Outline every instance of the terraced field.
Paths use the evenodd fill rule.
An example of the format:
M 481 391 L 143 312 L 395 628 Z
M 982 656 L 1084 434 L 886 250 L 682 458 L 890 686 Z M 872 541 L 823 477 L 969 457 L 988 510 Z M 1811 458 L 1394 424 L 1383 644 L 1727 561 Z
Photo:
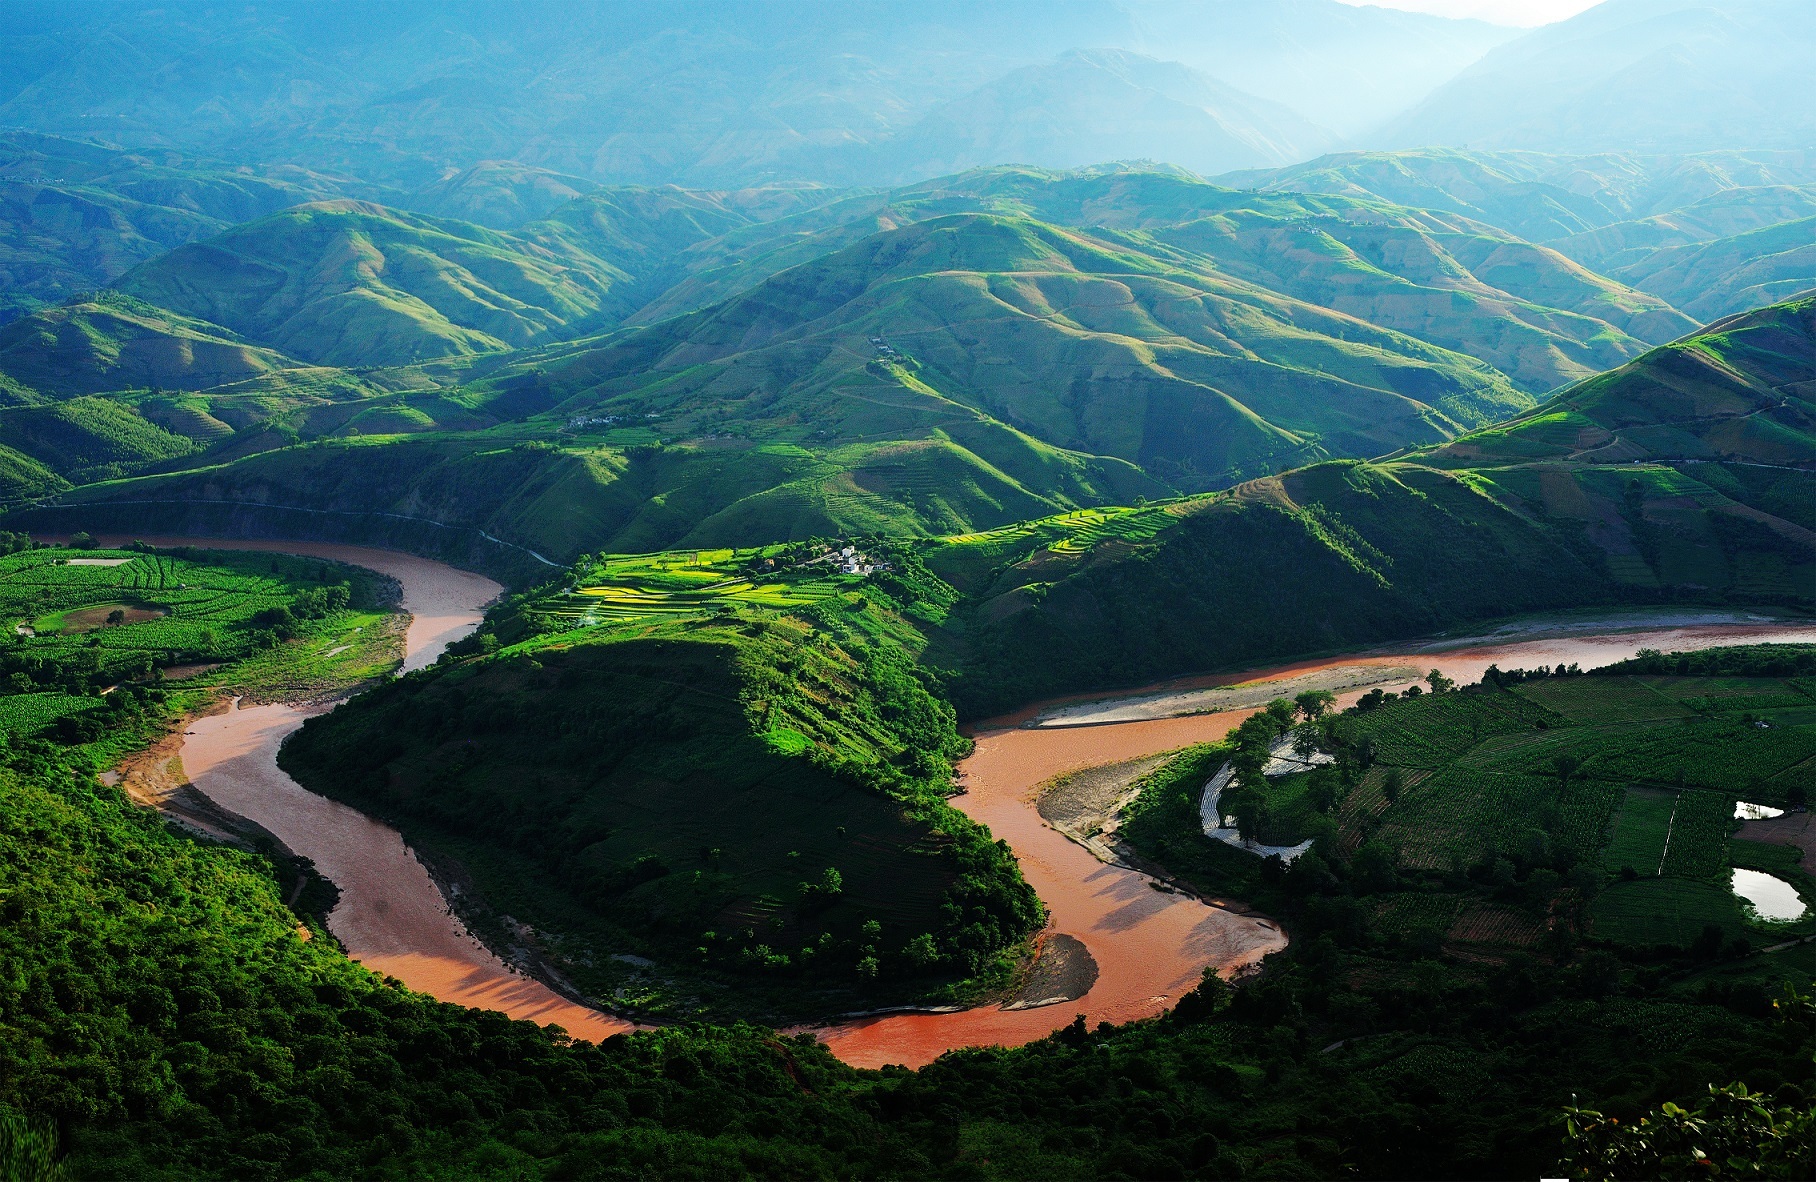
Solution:
M 1141 541 L 1154 536 L 1193 502 L 1189 500 L 1133 507 L 1110 507 L 1085 509 L 1036 520 L 1021 522 L 993 530 L 949 536 L 939 539 L 934 553 L 947 549 L 992 553 L 1025 552 L 1043 543 L 1055 553 L 1081 554 L 1100 542 L 1110 540 Z
M 530 611 L 550 624 L 572 628 L 682 618 L 740 606 L 791 610 L 862 589 L 869 575 L 843 573 L 831 555 L 843 542 L 831 548 L 823 543 L 603 555 L 580 570 L 566 590 L 540 600 Z M 1058 556 L 1077 556 L 1104 542 L 1146 540 L 1200 499 L 1153 505 L 1080 510 L 991 530 L 940 537 L 926 544 L 924 559 L 940 573 L 987 568 L 1044 549 Z
M 233 660 L 291 688 L 354 684 L 386 670 L 395 659 L 377 586 L 369 574 L 323 561 L 280 555 L 210 551 L 73 550 L 40 547 L 0 557 L 0 626 L 7 638 L 0 653 L 0 729 L 27 734 L 96 703 L 90 691 L 158 676 L 156 670 Z M 183 684 L 190 689 L 220 688 L 226 684 L 207 675 Z
M 861 585 L 864 576 L 840 574 L 829 560 L 798 566 L 788 565 L 788 547 L 773 546 L 756 548 L 664 552 L 642 555 L 610 555 L 579 575 L 570 589 L 538 602 L 533 613 L 561 626 L 576 627 L 669 619 L 706 614 L 737 605 L 785 610 L 807 606 Z

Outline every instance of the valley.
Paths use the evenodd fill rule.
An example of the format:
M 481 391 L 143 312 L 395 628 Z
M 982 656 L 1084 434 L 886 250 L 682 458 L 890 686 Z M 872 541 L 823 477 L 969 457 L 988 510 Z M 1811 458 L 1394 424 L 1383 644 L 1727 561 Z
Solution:
M 1092 714 L 1059 729 L 1044 725 L 1053 707 L 1037 705 L 978 727 L 975 750 L 957 765 L 960 809 L 1006 840 L 1047 910 L 1046 936 L 1075 939 L 1098 969 L 1093 985 L 1078 997 L 1036 1008 L 959 1007 L 956 1012 L 861 1018 L 810 1028 L 840 1059 L 858 1066 L 922 1066 L 955 1047 L 1020 1044 L 1046 1035 L 1082 1012 L 1088 1023 L 1137 1021 L 1163 1011 L 1197 984 L 1208 969 L 1230 976 L 1284 943 L 1276 924 L 1236 902 L 1205 903 L 1119 861 L 1105 864 L 1040 816 L 1029 792 L 1053 777 L 1219 741 L 1255 709 L 1211 710 L 1177 695 L 1138 721 L 1100 721 Z M 178 754 L 190 782 L 216 805 L 270 833 L 339 888 L 327 925 L 355 961 L 446 1001 L 560 1025 L 578 1037 L 604 1038 L 633 1025 L 574 1004 L 498 960 L 467 932 L 443 898 L 447 886 L 431 877 L 393 830 L 298 787 L 278 766 L 278 746 L 312 714 L 310 707 L 282 704 L 240 707 L 236 697 L 228 709 L 192 720 Z M 1816 644 L 1816 625 L 1749 614 L 1641 615 L 1514 620 L 1497 631 L 1511 640 L 1441 639 L 1401 651 L 1366 653 L 1224 675 L 1216 680 L 1262 698 L 1288 695 L 1328 670 L 1381 669 L 1368 686 L 1396 690 L 1423 680 L 1427 665 L 1464 684 L 1480 678 L 1487 668 L 1610 664 L 1646 651 L 1690 652 L 1728 644 Z M 321 558 L 373 569 L 399 581 L 408 622 L 402 671 L 428 668 L 441 650 L 469 633 L 498 586 L 406 555 L 341 546 L 287 542 L 238 543 L 196 538 L 157 538 L 161 548 L 242 547 Z M 1152 688 L 1092 705 L 1113 717 L 1120 702 L 1155 702 Z M 1354 688 L 1337 699 L 1340 707 L 1361 696 Z
M 0 935 L 0 1178 L 437 1179 L 1803 1179 L 1816 1175 L 1816 876 L 1816 89 L 1816 9 L 1804 0 L 846 0 L 89 2 L 0 5 Z

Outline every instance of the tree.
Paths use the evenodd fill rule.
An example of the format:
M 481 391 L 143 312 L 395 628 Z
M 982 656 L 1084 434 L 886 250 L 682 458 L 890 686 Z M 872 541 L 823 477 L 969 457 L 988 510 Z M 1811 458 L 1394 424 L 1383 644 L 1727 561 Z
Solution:
M 1438 668 L 1432 668 L 1426 676 L 1426 681 L 1430 685 L 1432 694 L 1443 694 L 1454 688 L 1455 682 L 1446 676 Z
M 1331 708 L 1335 700 L 1334 694 L 1324 690 L 1309 690 L 1298 694 L 1294 700 L 1299 713 L 1307 722 L 1315 722 Z
M 1379 842 L 1371 842 L 1358 850 L 1351 863 L 1351 869 L 1358 890 L 1365 894 L 1392 890 L 1397 883 L 1396 859 L 1392 849 Z
M 1268 828 L 1271 817 L 1267 804 L 1257 793 L 1245 792 L 1232 804 L 1231 811 L 1236 819 L 1239 836 L 1246 841 L 1259 841 Z
M 1566 755 L 1561 755 L 1554 758 L 1552 762 L 1552 767 L 1559 779 L 1559 795 L 1562 796 L 1567 787 L 1569 779 L 1582 765 L 1582 760 L 1574 756 Z
M 1390 803 L 1397 800 L 1403 784 L 1401 771 L 1397 768 L 1388 768 L 1383 783 L 1383 795 Z
M 1669 1102 L 1635 1122 L 1625 1122 L 1594 1110 L 1570 1105 L 1563 1111 L 1563 1166 L 1572 1179 L 1798 1179 L 1816 1176 L 1816 1111 L 1806 1105 L 1778 1107 L 1770 1097 L 1748 1091 L 1743 1083 L 1710 1087 L 1707 1096 L 1691 1109 Z
M 1319 750 L 1319 737 L 1316 727 L 1309 725 L 1303 725 L 1295 729 L 1291 748 L 1302 763 L 1308 763 Z

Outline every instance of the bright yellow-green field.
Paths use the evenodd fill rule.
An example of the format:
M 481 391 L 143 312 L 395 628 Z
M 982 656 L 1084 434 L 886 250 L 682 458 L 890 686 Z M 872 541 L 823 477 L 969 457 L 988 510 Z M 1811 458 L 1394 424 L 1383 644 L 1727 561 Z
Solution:
M 569 628 L 709 614 L 727 604 L 787 610 L 812 604 L 833 595 L 860 589 L 866 576 L 842 574 L 832 562 L 800 563 L 805 547 L 779 544 L 755 548 L 669 551 L 636 555 L 602 555 L 570 589 L 545 598 L 532 610 Z M 973 560 L 1001 561 L 1012 552 L 1020 556 L 1044 548 L 1063 555 L 1078 555 L 1107 540 L 1139 541 L 1153 536 L 1180 511 L 1180 503 L 1085 509 L 989 531 L 948 536 L 925 542 L 927 559 L 936 566 Z
M 573 626 L 662 619 L 713 612 L 725 603 L 782 609 L 807 605 L 861 583 L 861 577 L 841 575 L 828 562 L 793 568 L 756 569 L 767 559 L 777 559 L 787 548 L 774 546 L 736 550 L 676 551 L 642 555 L 607 555 L 584 574 L 573 590 L 550 597 L 539 605 L 538 612 Z

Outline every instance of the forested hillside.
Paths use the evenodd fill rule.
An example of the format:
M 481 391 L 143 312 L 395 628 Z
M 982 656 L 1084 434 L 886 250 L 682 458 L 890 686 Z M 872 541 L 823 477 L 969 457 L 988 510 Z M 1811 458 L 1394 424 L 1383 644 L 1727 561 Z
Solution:
M 953 759 L 965 750 L 948 705 L 929 694 L 909 659 L 886 634 L 833 639 L 808 620 L 762 615 L 615 634 L 555 636 L 502 657 L 400 681 L 362 699 L 360 708 L 312 720 L 284 750 L 284 763 L 305 785 L 398 823 L 416 848 L 467 866 L 488 906 L 553 934 L 557 969 L 605 1006 L 632 981 L 648 1018 L 749 1016 L 775 1022 L 928 997 L 947 999 L 1002 984 L 1017 942 L 1041 925 L 1042 910 L 1006 851 L 946 802 Z M 625 956 L 654 958 L 655 980 L 626 966 Z
M 330 1179 L 1811 1179 L 1816 1169 L 1816 253 L 1816 7 L 1804 0 L 1430 0 L 1471 20 L 1352 0 L 595 0 L 9 1 L 0 22 L 0 1179 Z

